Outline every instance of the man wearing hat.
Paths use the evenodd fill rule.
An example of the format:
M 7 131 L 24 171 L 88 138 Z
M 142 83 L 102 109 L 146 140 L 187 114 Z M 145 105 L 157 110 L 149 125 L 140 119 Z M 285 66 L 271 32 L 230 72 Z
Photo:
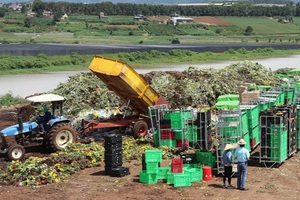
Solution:
M 232 152 L 231 154 L 232 145 L 230 144 L 226 144 L 225 149 L 224 147 L 224 152 L 222 156 L 222 163 L 224 167 L 223 182 L 223 188 L 227 188 L 226 183 L 226 177 L 228 181 L 228 187 L 229 189 L 233 189 L 233 186 L 231 185 L 232 167 Z
M 240 146 L 236 149 L 235 156 L 237 158 L 238 164 L 238 172 L 237 177 L 238 175 L 237 181 L 237 185 L 238 189 L 243 190 L 249 190 L 245 187 L 247 170 L 248 163 L 246 162 L 250 159 L 250 155 L 249 152 L 245 147 L 246 141 L 245 143 L 244 139 L 240 139 L 238 143 L 239 145 Z

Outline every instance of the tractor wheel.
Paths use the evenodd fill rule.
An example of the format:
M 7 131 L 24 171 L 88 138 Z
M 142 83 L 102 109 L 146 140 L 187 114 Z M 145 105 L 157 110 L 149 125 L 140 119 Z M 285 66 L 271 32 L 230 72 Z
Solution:
M 64 148 L 70 143 L 74 143 L 76 140 L 76 134 L 74 129 L 67 123 L 60 123 L 55 125 L 54 125 L 49 132 L 49 139 L 48 143 L 51 150 L 55 151 L 60 150 Z
M 11 160 L 22 160 L 24 158 L 25 154 L 25 148 L 22 146 L 18 144 L 13 144 L 8 148 L 7 153 L 7 155 L 10 161 Z
M 146 122 L 141 120 L 139 121 L 138 121 L 134 124 L 133 129 L 133 133 L 135 138 L 140 138 L 144 136 L 148 133 L 148 126 Z

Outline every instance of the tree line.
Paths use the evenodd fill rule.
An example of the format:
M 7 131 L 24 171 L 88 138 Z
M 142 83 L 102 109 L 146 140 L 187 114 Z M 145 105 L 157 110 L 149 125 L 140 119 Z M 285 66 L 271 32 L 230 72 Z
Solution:
M 243 3 L 235 4 L 231 6 L 223 6 L 207 5 L 203 6 L 191 5 L 186 6 L 172 5 L 162 5 L 140 4 L 120 3 L 114 4 L 110 2 L 106 2 L 89 4 L 79 3 L 57 2 L 43 2 L 40 0 L 34 0 L 32 9 L 34 12 L 41 13 L 45 9 L 61 15 L 62 13 L 71 14 L 97 15 L 101 12 L 103 12 L 107 15 L 134 15 L 141 14 L 147 16 L 160 15 L 169 16 L 174 13 L 185 16 L 244 16 L 255 17 L 264 16 L 268 17 L 283 16 L 300 16 L 300 2 L 295 5 L 289 4 L 282 6 L 260 6 L 253 4 L 249 4 Z

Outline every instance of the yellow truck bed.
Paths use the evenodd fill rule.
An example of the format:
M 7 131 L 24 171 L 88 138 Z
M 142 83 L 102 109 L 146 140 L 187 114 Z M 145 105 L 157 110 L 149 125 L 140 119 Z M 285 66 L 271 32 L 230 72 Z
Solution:
M 156 105 L 158 101 L 165 100 L 144 80 L 145 79 L 141 76 L 130 66 L 127 63 L 116 60 L 111 59 L 100 56 L 95 56 L 90 64 L 89 69 L 107 85 L 109 89 L 113 91 L 121 98 L 125 101 L 130 100 L 130 107 L 136 112 L 140 114 L 148 114 L 148 107 Z

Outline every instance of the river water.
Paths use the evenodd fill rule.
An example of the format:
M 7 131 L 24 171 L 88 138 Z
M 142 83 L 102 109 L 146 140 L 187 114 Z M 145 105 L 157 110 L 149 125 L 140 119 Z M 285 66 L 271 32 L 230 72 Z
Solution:
M 67 82 L 69 76 L 71 76 L 81 72 L 89 72 L 88 71 L 75 71 L 55 72 L 40 74 L 32 74 L 14 75 L 10 75 L 0 76 L 0 96 L 10 92 L 15 96 L 25 97 L 36 93 L 40 93 L 50 91 L 56 88 L 59 83 Z M 143 74 L 152 71 L 182 71 L 186 69 L 191 66 L 199 68 L 210 68 L 221 69 L 227 66 L 239 62 L 237 61 L 227 61 L 227 62 L 196 64 L 170 65 L 172 66 L 160 66 L 159 68 L 143 69 L 137 69 L 136 71 Z M 264 66 L 269 68 L 274 71 L 278 69 L 287 67 L 290 68 L 298 68 L 298 63 L 300 63 L 300 54 L 295 56 L 283 57 L 254 60 L 250 61 L 256 62 Z

